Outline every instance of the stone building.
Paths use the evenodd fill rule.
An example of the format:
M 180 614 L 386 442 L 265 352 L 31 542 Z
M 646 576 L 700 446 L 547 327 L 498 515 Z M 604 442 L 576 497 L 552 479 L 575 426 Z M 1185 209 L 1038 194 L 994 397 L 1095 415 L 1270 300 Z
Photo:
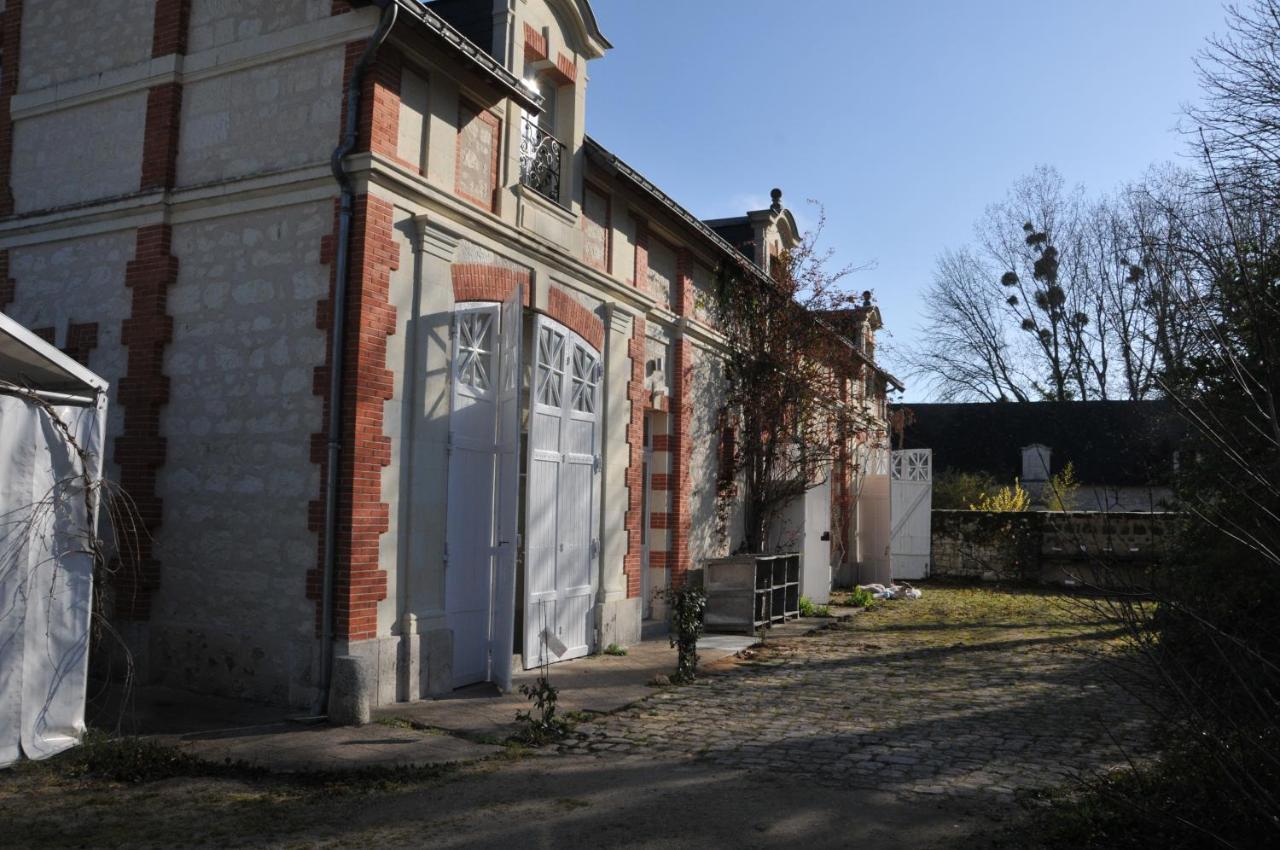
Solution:
M 611 48 L 585 0 L 0 0 L 0 306 L 111 382 L 106 473 L 129 493 L 148 532 L 108 589 L 109 611 L 129 643 L 142 680 L 304 707 L 323 691 L 330 650 L 369 659 L 377 704 L 418 698 L 482 679 L 508 683 L 512 664 L 562 659 L 640 640 L 643 620 L 661 615 L 660 591 L 730 544 L 714 531 L 722 427 L 717 335 L 702 299 L 720 263 L 745 258 L 764 280 L 772 257 L 797 239 L 795 223 L 780 202 L 737 220 L 703 223 L 585 132 L 589 64 Z M 883 381 L 850 379 L 852 397 L 883 412 Z M 856 520 L 835 517 L 840 553 L 856 553 Z

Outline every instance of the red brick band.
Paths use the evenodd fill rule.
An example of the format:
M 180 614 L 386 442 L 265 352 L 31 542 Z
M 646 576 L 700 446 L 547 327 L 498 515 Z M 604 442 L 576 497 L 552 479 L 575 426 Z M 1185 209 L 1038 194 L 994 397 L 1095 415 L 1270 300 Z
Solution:
M 546 314 L 575 332 L 599 352 L 603 352 L 604 334 L 604 326 L 599 317 L 558 287 L 551 286 Z
M 529 306 L 531 302 L 530 271 L 501 266 L 473 263 L 458 263 L 451 266 L 452 285 L 455 301 L 488 301 L 501 302 L 507 299 L 518 283 L 524 285 L 524 305 Z
M 577 78 L 577 67 L 574 61 L 567 55 L 562 52 L 557 55 L 554 69 L 551 72 L 551 76 L 561 85 L 570 85 L 575 83 Z
M 547 61 L 548 57 L 548 46 L 545 36 L 527 22 L 523 24 L 525 60 L 527 62 Z
M 649 236 L 647 222 L 640 220 L 636 220 L 636 230 L 635 255 L 633 285 L 643 291 L 648 291 L 648 254 Z

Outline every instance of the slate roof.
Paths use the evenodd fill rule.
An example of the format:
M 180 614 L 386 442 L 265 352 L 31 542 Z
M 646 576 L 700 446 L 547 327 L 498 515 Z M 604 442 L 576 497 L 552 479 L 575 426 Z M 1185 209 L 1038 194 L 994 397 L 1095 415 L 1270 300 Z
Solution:
M 1186 425 L 1168 401 L 1092 401 L 1084 402 L 901 404 L 893 408 L 910 408 L 916 420 L 905 429 L 905 448 L 933 448 L 935 476 L 949 470 L 990 474 L 1002 482 L 1021 475 L 1021 448 L 1036 442 L 1051 447 L 1051 472 L 1056 473 L 1071 461 L 1078 481 L 1091 485 L 1130 486 L 1168 483 L 1173 469 L 1173 455 L 1186 433 Z
M 703 222 L 736 249 L 745 257 L 753 262 L 755 261 L 755 251 L 754 230 L 747 216 L 733 218 L 709 220 Z

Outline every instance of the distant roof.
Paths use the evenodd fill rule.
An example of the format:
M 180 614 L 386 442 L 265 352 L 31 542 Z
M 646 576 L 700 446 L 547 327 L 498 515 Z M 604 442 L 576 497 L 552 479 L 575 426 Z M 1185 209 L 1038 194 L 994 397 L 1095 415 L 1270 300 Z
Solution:
M 1173 455 L 1186 432 L 1186 426 L 1168 401 L 1092 401 L 1080 402 L 913 404 L 894 405 L 895 409 L 908 408 L 916 420 L 905 428 L 905 448 L 932 448 L 935 476 L 949 470 L 988 474 L 1009 483 L 1021 473 L 1021 449 L 1036 442 L 1051 448 L 1051 472 L 1056 473 L 1071 461 L 1077 479 L 1083 483 L 1122 486 L 1168 483 L 1173 467 Z
M 755 256 L 754 230 L 748 217 L 744 216 L 711 220 L 705 220 L 705 224 L 718 235 L 735 248 L 745 257 L 754 262 Z

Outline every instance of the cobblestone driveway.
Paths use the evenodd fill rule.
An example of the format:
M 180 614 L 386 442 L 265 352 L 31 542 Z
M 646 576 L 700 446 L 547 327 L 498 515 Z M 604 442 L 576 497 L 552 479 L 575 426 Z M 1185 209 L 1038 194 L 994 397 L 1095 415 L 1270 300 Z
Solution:
M 1143 749 L 1147 720 L 1140 703 L 1115 682 L 1117 666 L 1101 660 L 1117 630 L 1094 615 L 1077 622 L 1062 597 L 983 589 L 929 588 L 920 602 L 893 602 L 830 630 L 769 644 L 756 658 L 682 688 L 665 689 L 617 714 L 578 726 L 581 737 L 563 749 L 611 756 L 640 753 L 659 758 L 696 758 L 734 767 L 810 774 L 817 781 L 1006 803 L 1017 790 L 1056 786 L 1083 773 L 1126 763 L 1117 741 L 1132 752 Z

